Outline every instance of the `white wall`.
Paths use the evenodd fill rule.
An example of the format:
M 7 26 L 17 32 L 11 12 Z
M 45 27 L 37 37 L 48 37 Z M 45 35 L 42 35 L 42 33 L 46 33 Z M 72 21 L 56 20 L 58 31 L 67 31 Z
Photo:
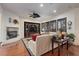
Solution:
M 19 29 L 20 25 L 18 23 L 17 25 L 12 22 L 13 23 L 9 23 L 9 17 L 11 17 L 13 19 L 17 19 L 19 22 L 19 17 L 15 14 L 9 11 L 3 9 L 2 15 L 2 19 L 1 24 L 2 22 L 2 29 L 1 27 L 2 31 L 1 32 L 2 36 L 1 41 L 5 41 L 6 39 L 6 32 L 7 34 L 6 28 L 9 27 L 18 27 Z M 18 32 L 20 36 L 20 34 L 20 29 Z M 19 36 L 17 37 L 18 39 L 19 37 Z
M 2 11 L 1 5 L 0 7 L 0 42 L 1 40 L 1 23 L 2 25 L 1 21 Z
M 75 33 L 76 37 L 75 44 L 78 45 L 79 45 L 79 8 L 75 9 Z

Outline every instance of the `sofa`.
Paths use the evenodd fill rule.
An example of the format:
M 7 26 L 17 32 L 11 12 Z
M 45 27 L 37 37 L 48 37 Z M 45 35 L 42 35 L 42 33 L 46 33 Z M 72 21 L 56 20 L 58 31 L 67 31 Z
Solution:
M 47 52 L 51 50 L 52 50 L 52 41 L 51 40 L 53 35 L 57 34 L 55 33 L 45 33 L 47 34 L 40 35 L 36 37 L 36 41 L 30 40 L 28 43 L 28 48 L 32 55 L 38 56 L 42 55 Z M 54 47 L 55 49 L 57 46 L 57 44 L 55 44 Z

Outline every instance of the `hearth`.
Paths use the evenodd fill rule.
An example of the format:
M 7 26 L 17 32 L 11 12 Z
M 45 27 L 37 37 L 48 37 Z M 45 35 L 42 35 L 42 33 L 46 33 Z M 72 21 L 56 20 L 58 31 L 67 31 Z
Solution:
M 16 27 L 7 27 L 7 41 L 9 39 L 16 38 L 18 35 L 18 28 Z

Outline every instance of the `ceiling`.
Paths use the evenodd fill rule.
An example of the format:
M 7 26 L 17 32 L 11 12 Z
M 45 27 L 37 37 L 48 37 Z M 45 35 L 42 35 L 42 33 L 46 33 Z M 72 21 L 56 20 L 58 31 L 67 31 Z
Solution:
M 38 15 L 39 13 L 41 17 L 44 16 L 48 16 L 53 15 L 51 16 L 57 15 L 69 10 L 74 8 L 78 8 L 79 6 L 79 4 L 77 3 L 44 3 L 44 7 L 40 7 L 40 3 L 3 3 L 1 4 L 3 8 L 7 10 L 15 13 L 20 16 L 26 17 L 28 15 L 33 13 L 34 12 L 38 13 Z M 58 11 L 55 13 L 52 11 L 54 10 Z

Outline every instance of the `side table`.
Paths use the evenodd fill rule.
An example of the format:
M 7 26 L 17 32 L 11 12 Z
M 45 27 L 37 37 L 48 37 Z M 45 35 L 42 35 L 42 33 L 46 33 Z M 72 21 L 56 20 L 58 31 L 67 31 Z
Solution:
M 58 56 L 60 56 L 60 52 L 61 44 L 63 48 L 63 44 L 65 41 L 67 48 L 66 48 L 68 51 L 68 41 L 70 40 L 66 39 L 60 39 L 62 40 L 57 39 L 53 38 L 55 39 L 52 39 L 52 53 L 54 53 L 53 49 L 54 51 L 54 43 L 57 43 L 58 45 Z

